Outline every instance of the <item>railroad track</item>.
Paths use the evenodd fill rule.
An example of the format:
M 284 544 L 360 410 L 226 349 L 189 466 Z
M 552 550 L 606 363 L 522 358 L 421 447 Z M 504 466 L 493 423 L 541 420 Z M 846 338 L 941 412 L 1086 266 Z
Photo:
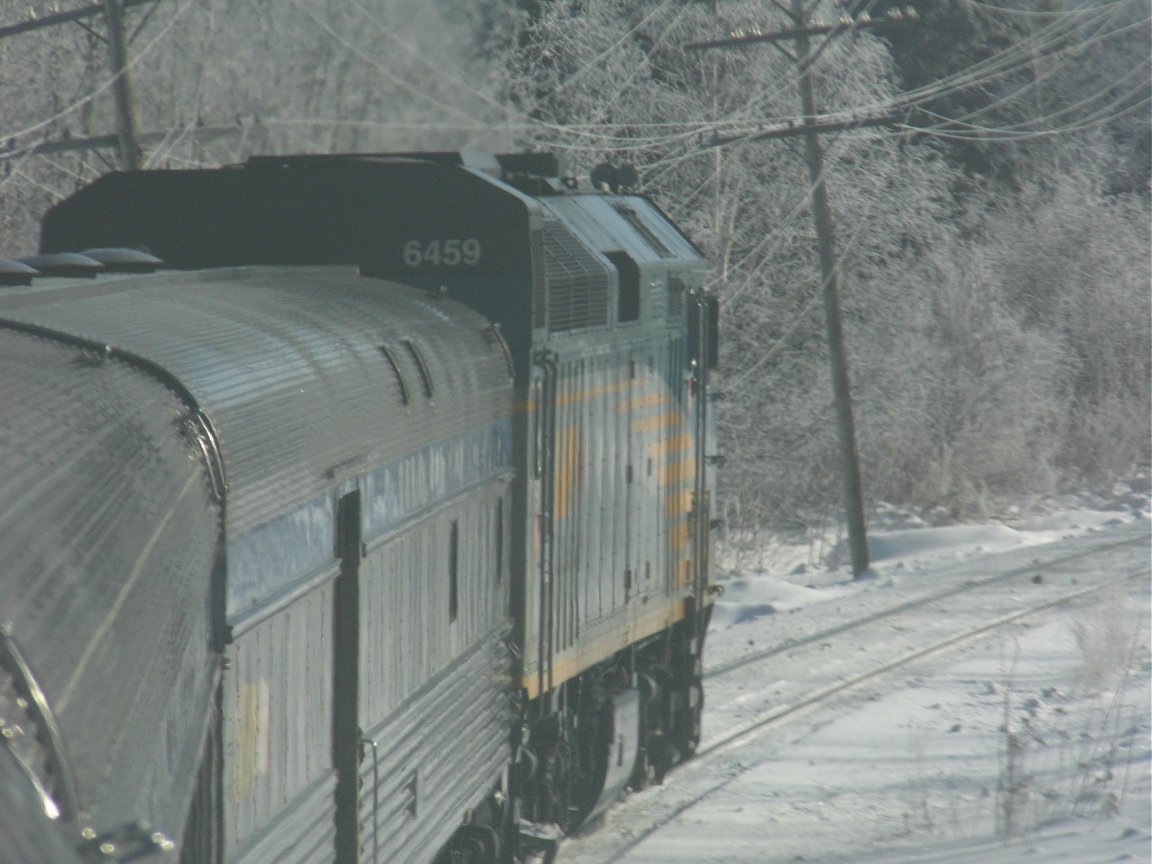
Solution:
M 813 706 L 826 702 L 831 698 L 849 692 L 868 682 L 920 660 L 964 645 L 992 631 L 1024 620 L 1047 610 L 1068 604 L 1087 595 L 1152 576 L 1152 568 L 1145 567 L 1102 582 L 1064 592 L 1057 597 L 996 618 L 988 622 L 924 646 L 903 653 L 890 661 L 815 692 L 806 698 L 775 710 L 740 728 L 730 730 L 715 738 L 708 740 L 697 752 L 697 756 L 705 756 L 728 748 L 748 737 L 794 716 Z
M 634 822 L 628 822 L 628 838 L 606 838 L 591 855 L 582 853 L 579 863 L 614 864 L 679 816 L 757 767 L 763 760 L 745 764 L 733 754 L 746 743 L 798 719 L 815 710 L 855 696 L 868 685 L 905 670 L 923 660 L 958 649 L 997 630 L 1025 622 L 1029 618 L 1117 586 L 1124 586 L 1152 576 L 1152 568 L 1141 566 L 1089 584 L 1071 584 L 1027 601 L 1009 613 L 978 619 L 926 639 L 907 633 L 917 644 L 874 663 L 867 668 L 839 676 L 825 686 L 790 699 L 762 711 L 746 722 L 732 724 L 703 742 L 694 759 L 674 771 L 668 783 L 686 790 Z M 709 671 L 713 685 L 735 671 L 789 655 L 826 647 L 830 639 L 874 627 L 891 627 L 893 622 L 957 599 L 1034 580 L 1038 572 L 1052 573 L 1056 568 L 1131 547 L 1148 546 L 1148 535 L 1098 545 L 1042 560 L 982 579 L 972 580 L 889 607 L 732 660 Z M 691 788 L 692 775 L 701 770 L 721 774 L 725 779 L 702 788 Z M 618 811 L 612 818 L 629 820 L 631 814 Z M 724 770 L 715 771 L 716 760 L 724 760 Z M 562 854 L 561 862 L 570 860 Z
M 1148 536 L 1143 535 L 1092 547 L 1043 561 L 1033 561 L 1026 565 L 983 579 L 969 580 L 941 591 L 931 593 L 850 620 L 758 651 L 750 652 L 734 659 L 706 667 L 704 681 L 719 678 L 733 671 L 808 645 L 818 644 L 870 624 L 890 618 L 901 613 L 925 607 L 979 589 L 1035 577 L 1040 569 L 1050 569 L 1114 550 L 1138 546 L 1148 547 Z

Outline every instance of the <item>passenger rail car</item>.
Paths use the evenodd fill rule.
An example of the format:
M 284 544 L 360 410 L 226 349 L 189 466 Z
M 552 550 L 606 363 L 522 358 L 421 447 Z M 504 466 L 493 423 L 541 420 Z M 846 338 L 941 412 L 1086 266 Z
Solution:
M 692 752 L 700 732 L 701 656 L 713 585 L 709 548 L 714 455 L 708 374 L 715 358 L 715 305 L 702 290 L 706 265 L 696 249 L 645 196 L 581 188 L 546 155 L 402 154 L 398 155 L 264 158 L 219 171 L 150 171 L 108 175 L 46 215 L 39 256 L 0 269 L 0 513 L 0 727 L 0 827 L 14 838 L 0 861 L 166 860 L 188 862 L 445 862 L 477 864 L 526 859 L 610 804 L 627 785 L 640 786 Z

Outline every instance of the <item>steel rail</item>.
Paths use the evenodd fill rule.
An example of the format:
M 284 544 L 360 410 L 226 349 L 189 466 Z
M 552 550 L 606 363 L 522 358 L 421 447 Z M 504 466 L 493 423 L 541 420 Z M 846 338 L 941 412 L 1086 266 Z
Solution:
M 1058 597 L 1012 612 L 932 643 L 906 652 L 872 669 L 839 681 L 796 701 L 769 711 L 752 721 L 739 725 L 710 741 L 703 742 L 694 759 L 682 767 L 689 769 L 698 761 L 715 757 L 774 727 L 801 716 L 804 712 L 923 659 L 952 650 L 998 629 L 1021 621 L 1036 614 L 1064 605 L 1091 594 L 1137 579 L 1152 576 L 1152 568 L 1146 567 L 1064 593 Z M 739 768 L 721 781 L 695 794 L 628 838 L 627 842 L 599 861 L 603 864 L 615 864 L 649 837 L 703 800 L 726 787 L 762 763 L 758 761 Z M 1100 546 L 1086 552 L 1065 556 L 1047 563 L 1064 562 L 1101 550 Z M 927 605 L 930 601 L 905 604 L 901 609 Z M 1136 541 L 1124 541 L 1103 547 L 1107 549 L 1123 546 Z M 993 578 L 982 582 L 979 586 L 994 584 L 1002 579 Z M 948 592 L 948 597 L 974 586 L 968 584 L 958 591 Z M 1010 572 L 1018 576 L 1020 570 L 1033 570 L 1035 565 Z M 875 621 L 887 616 L 868 616 Z
M 738 658 L 705 669 L 704 680 L 718 678 L 735 670 L 810 644 L 821 642 L 899 613 L 924 606 L 978 589 L 1024 576 L 1035 575 L 1039 568 L 1050 568 L 1072 561 L 1131 545 L 1149 545 L 1148 537 L 1143 535 L 1136 538 L 1126 539 L 1061 556 L 1047 561 L 1035 562 L 993 576 L 975 580 L 967 580 L 958 586 L 910 600 L 810 634 L 800 638 L 744 655 Z

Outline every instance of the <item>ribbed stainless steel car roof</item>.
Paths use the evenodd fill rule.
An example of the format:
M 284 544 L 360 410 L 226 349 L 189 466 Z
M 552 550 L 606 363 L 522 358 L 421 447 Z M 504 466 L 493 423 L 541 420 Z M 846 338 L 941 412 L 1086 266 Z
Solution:
M 217 664 L 210 655 L 210 598 L 220 527 L 219 512 L 196 440 L 184 434 L 190 406 L 147 370 L 51 339 L 0 326 L 0 604 L 0 715 L 23 733 L 26 766 L 45 785 L 67 820 L 83 809 L 99 833 L 141 819 L 178 841 L 195 785 L 204 732 L 211 716 Z M 38 713 L 34 690 L 42 691 L 63 745 L 58 745 L 50 724 Z M 18 841 L 0 820 L 1 845 Z
M 312 498 L 347 478 L 426 444 L 430 433 L 447 437 L 473 426 L 506 417 L 509 407 L 490 395 L 507 384 L 508 374 L 482 318 L 464 306 L 398 285 L 360 277 L 351 268 L 233 268 L 229 269 L 54 283 L 43 281 L 40 288 L 0 294 L 0 317 L 66 333 L 136 355 L 177 377 L 200 404 L 218 433 L 228 486 L 227 525 L 233 535 L 287 511 L 293 502 Z

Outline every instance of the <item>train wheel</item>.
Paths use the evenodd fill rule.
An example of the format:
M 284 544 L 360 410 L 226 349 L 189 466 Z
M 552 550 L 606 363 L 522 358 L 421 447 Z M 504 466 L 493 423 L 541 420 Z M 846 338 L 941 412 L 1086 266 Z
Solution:
M 460 827 L 446 846 L 437 857 L 435 864 L 499 864 L 501 847 L 500 840 L 495 829 L 488 825 L 480 824 L 468 824 Z

